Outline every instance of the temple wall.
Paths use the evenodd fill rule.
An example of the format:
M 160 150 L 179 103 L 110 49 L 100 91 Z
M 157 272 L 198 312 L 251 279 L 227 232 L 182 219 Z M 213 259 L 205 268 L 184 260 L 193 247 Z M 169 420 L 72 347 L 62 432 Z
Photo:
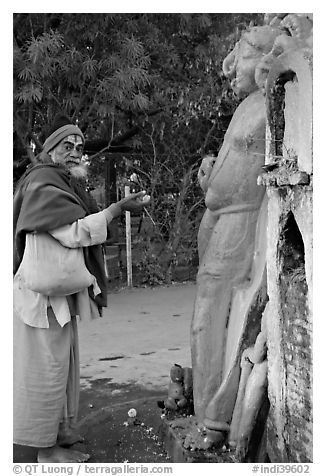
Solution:
M 261 178 L 267 189 L 268 203 L 267 254 L 267 283 L 270 306 L 267 325 L 268 363 L 268 394 L 270 402 L 270 409 L 267 424 L 267 453 L 271 462 L 312 462 L 312 244 L 313 232 L 312 223 L 312 78 L 310 62 L 303 55 L 290 53 L 281 56 L 270 73 L 267 86 L 268 123 L 267 128 L 267 164 L 277 164 L 276 168 L 271 166 Z M 275 130 L 275 124 L 282 123 L 277 116 L 283 114 L 284 131 Z M 280 150 L 275 141 L 282 141 L 282 157 L 276 156 L 275 151 Z M 273 87 L 278 82 L 279 88 Z M 280 77 L 285 78 L 281 84 Z

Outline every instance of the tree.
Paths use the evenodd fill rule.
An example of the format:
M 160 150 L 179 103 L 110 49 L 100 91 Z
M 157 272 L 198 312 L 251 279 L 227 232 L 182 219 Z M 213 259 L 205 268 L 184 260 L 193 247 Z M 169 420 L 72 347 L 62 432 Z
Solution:
M 152 245 L 155 241 L 155 272 L 171 279 L 173 269 L 186 245 L 189 262 L 196 255 L 196 234 L 203 207 L 202 195 L 196 183 L 196 175 L 202 156 L 208 152 L 217 153 L 237 102 L 222 74 L 222 61 L 249 22 L 262 23 L 263 14 L 174 14 L 135 13 L 131 14 L 47 14 L 14 14 L 14 135 L 16 174 L 18 178 L 40 149 L 46 134 L 46 128 L 57 112 L 64 112 L 77 122 L 86 135 L 86 151 L 89 156 L 92 188 L 103 182 L 105 164 L 111 159 L 111 170 L 123 177 L 136 172 L 153 198 L 150 211 L 156 223 L 153 240 L 144 242 L 143 266 L 151 267 Z
M 14 14 L 14 123 L 15 141 L 33 163 L 34 155 L 31 149 L 31 141 L 38 151 L 46 133 L 46 127 L 58 111 L 68 114 L 85 131 L 88 140 L 102 140 L 109 144 L 128 131 L 138 132 L 153 112 L 165 111 L 178 124 L 182 122 L 187 125 L 192 117 L 204 117 L 209 121 L 216 112 L 223 83 L 220 78 L 221 60 L 225 55 L 236 24 L 260 16 L 249 14 L 234 15 L 228 14 L 73 14 L 28 14 Z
M 30 148 L 31 141 L 35 144 L 36 152 L 40 150 L 42 141 L 46 133 L 46 126 L 50 123 L 57 112 L 65 112 L 86 132 L 89 139 L 100 139 L 108 145 L 117 138 L 121 131 L 131 126 L 129 116 L 135 111 L 148 110 L 149 102 L 144 91 L 149 82 L 148 65 L 150 60 L 142 44 L 131 34 L 121 35 L 114 16 L 93 14 L 16 14 L 14 26 L 14 127 L 15 136 L 32 162 L 34 156 Z

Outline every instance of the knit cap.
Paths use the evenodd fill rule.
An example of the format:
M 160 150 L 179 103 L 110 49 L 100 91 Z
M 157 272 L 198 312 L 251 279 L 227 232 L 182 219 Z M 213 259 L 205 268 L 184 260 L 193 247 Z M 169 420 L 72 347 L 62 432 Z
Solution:
M 84 143 L 85 139 L 83 134 L 79 127 L 71 123 L 70 119 L 66 116 L 60 114 L 56 116 L 50 129 L 48 134 L 49 134 L 43 145 L 43 150 L 47 153 L 57 146 L 61 141 L 61 140 L 70 135 L 77 135 L 81 137 Z

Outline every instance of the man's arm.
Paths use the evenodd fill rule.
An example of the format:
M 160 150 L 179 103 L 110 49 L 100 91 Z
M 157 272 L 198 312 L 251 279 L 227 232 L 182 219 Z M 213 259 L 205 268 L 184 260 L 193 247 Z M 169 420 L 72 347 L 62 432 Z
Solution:
M 112 220 L 120 215 L 123 210 L 140 212 L 149 201 L 149 197 L 145 195 L 145 192 L 139 192 L 130 195 L 99 212 L 91 214 L 72 223 L 49 231 L 49 233 L 63 245 L 70 248 L 85 247 L 103 243 L 107 240 L 107 226 Z

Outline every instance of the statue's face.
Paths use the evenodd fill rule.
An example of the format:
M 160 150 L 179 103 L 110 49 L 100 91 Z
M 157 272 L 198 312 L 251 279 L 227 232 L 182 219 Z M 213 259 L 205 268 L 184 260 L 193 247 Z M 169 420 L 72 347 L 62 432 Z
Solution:
M 244 35 L 239 44 L 237 57 L 235 71 L 235 77 L 231 84 L 232 88 L 240 95 L 250 93 L 258 88 L 255 81 L 255 69 L 258 63 L 262 57 L 262 53 L 254 46 L 250 42 L 250 38 L 248 38 Z
M 232 89 L 240 96 L 250 93 L 257 89 L 257 86 L 255 82 L 255 69 L 262 56 L 262 52 L 255 47 L 250 41 L 250 36 L 245 34 L 237 44 L 233 50 L 224 61 L 223 68 L 225 75 L 232 79 L 231 84 Z
M 264 55 L 270 51 L 276 37 L 280 33 L 275 29 L 273 29 L 268 26 L 255 27 L 251 30 L 244 33 L 231 52 L 225 59 L 223 63 L 223 71 L 225 75 L 231 79 L 231 86 L 236 93 L 240 96 L 246 95 L 258 89 L 255 79 L 255 69 L 262 59 Z

